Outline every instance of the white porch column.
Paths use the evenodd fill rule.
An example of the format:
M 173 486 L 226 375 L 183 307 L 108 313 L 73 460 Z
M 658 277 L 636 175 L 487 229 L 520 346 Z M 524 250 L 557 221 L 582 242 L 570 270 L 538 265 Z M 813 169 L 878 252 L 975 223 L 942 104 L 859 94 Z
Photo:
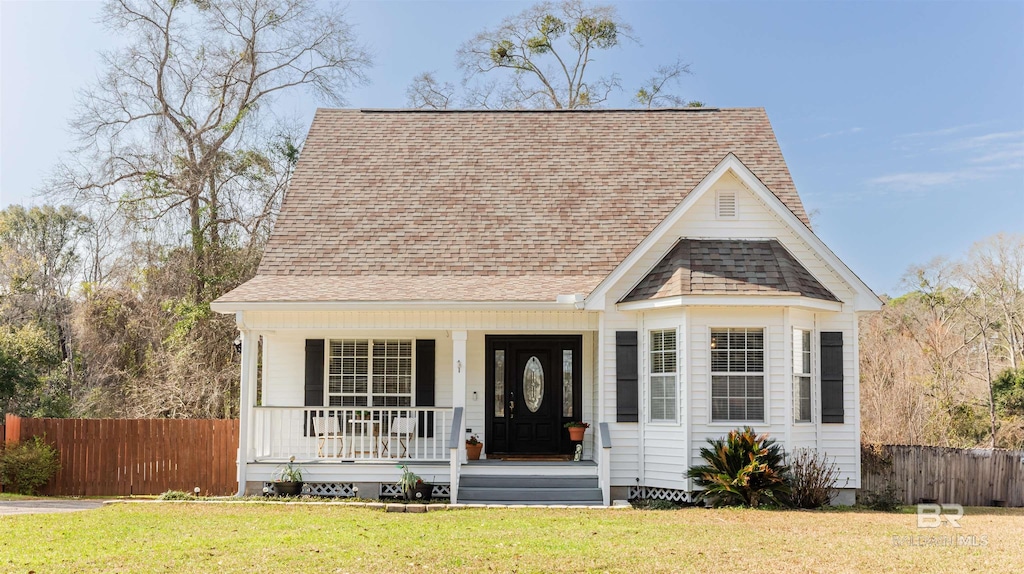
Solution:
M 246 473 L 246 463 L 251 458 L 250 447 L 252 411 L 255 399 L 258 344 L 258 335 L 245 328 L 239 313 L 238 321 L 242 343 L 241 370 L 239 404 L 239 431 L 238 466 L 239 496 L 244 496 L 247 478 Z
M 453 393 L 453 407 L 463 407 L 464 418 L 459 431 L 459 456 L 460 462 L 466 460 L 465 449 L 465 431 L 466 423 L 465 414 L 467 387 L 467 331 L 452 331 L 453 351 L 452 355 Z

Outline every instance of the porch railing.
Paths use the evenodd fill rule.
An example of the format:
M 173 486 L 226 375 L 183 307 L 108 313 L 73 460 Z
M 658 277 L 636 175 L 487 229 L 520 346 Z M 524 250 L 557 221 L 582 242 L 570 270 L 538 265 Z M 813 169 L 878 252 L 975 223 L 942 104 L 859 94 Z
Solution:
M 432 407 L 414 408 L 305 407 L 253 407 L 253 446 L 256 460 L 286 460 L 293 456 L 299 460 L 361 461 L 388 460 L 449 460 L 448 432 L 453 409 Z

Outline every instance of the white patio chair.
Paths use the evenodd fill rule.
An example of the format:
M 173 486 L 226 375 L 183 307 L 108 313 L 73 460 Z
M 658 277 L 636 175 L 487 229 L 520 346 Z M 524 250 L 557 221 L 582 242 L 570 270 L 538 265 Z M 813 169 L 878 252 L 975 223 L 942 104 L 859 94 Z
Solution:
M 325 457 L 325 447 L 329 441 L 333 442 L 335 446 L 333 456 L 340 457 L 343 451 L 344 443 L 344 439 L 338 421 L 337 416 L 315 416 L 311 417 L 314 433 L 317 438 L 317 456 L 321 458 Z
M 382 439 L 382 455 L 386 454 L 392 457 L 405 458 L 408 453 L 408 445 L 414 436 L 416 431 L 417 420 L 415 417 L 393 416 L 391 419 L 387 436 Z M 401 453 L 389 452 L 389 447 L 393 446 L 392 438 L 396 440 L 401 448 Z

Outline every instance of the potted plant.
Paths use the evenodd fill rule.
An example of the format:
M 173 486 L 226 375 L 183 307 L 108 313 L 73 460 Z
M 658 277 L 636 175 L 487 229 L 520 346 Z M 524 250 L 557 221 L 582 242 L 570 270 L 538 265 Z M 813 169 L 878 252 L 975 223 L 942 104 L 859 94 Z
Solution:
M 301 466 L 294 464 L 295 458 L 293 455 L 286 464 L 279 467 L 274 474 L 274 489 L 277 495 L 282 496 L 296 496 L 300 494 L 303 486 L 303 476 Z
M 466 441 L 467 458 L 470 460 L 479 460 L 482 451 L 483 443 L 478 439 L 476 435 L 470 435 Z
M 432 485 L 424 482 L 421 477 L 412 472 L 406 465 L 398 465 L 403 472 L 398 484 L 407 500 L 419 502 L 430 502 L 432 493 Z
M 569 430 L 570 440 L 576 442 L 583 441 L 586 430 L 590 427 L 589 423 L 578 421 L 573 421 L 565 423 L 564 427 Z

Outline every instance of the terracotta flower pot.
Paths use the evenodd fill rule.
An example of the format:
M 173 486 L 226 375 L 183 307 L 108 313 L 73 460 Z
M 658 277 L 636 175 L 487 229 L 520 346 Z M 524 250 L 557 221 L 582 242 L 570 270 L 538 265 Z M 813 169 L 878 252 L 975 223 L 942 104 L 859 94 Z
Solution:
M 470 460 L 479 460 L 482 452 L 483 443 L 471 444 L 466 443 L 467 458 Z
M 586 427 L 570 427 L 568 428 L 570 440 L 576 442 L 583 441 L 585 433 L 587 429 Z

